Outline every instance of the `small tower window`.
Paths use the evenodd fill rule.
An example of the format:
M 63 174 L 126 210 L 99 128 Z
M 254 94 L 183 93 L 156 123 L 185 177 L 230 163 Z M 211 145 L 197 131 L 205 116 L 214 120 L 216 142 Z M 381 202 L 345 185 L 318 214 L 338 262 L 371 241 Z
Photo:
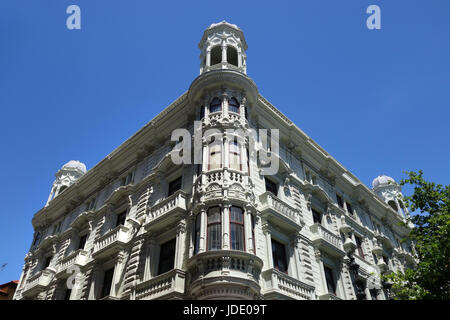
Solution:
M 67 186 L 62 186 L 61 188 L 60 186 L 59 193 L 57 194 L 59 194 L 66 190 L 67 188 Z
M 227 59 L 228 63 L 233 65 L 237 67 L 238 65 L 238 58 L 237 51 L 234 47 L 230 46 L 228 46 L 227 49 Z
M 221 63 L 222 58 L 221 47 L 219 46 L 215 46 L 217 47 L 212 48 L 211 53 L 211 58 L 210 62 L 211 66 L 217 64 Z
M 229 111 L 232 112 L 239 113 L 239 107 L 240 107 L 239 103 L 236 98 L 235 99 L 234 97 L 229 100 Z
M 222 107 L 222 104 L 219 98 L 215 97 L 210 104 L 210 113 L 217 112 L 221 111 Z
M 398 212 L 398 210 L 397 206 L 393 200 L 389 200 L 391 201 L 388 201 L 389 206 L 391 206 L 394 211 Z

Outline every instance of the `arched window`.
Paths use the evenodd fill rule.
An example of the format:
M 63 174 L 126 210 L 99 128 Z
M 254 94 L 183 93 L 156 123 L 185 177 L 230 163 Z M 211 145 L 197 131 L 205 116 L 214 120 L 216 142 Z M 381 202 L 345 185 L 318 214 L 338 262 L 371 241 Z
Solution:
M 240 107 L 239 103 L 236 98 L 235 99 L 234 97 L 229 100 L 229 106 L 228 110 L 231 112 L 239 113 L 239 107 Z
M 244 217 L 243 210 L 239 207 L 232 206 L 230 209 L 230 243 L 231 249 L 245 251 L 244 234 Z
M 209 113 L 218 112 L 222 110 L 222 104 L 220 99 L 216 97 L 211 101 L 209 109 Z
M 238 65 L 238 56 L 237 51 L 234 47 L 230 46 L 227 46 L 227 59 L 228 63 L 233 65 L 237 67 Z
M 211 66 L 221 63 L 222 59 L 222 50 L 220 46 L 215 46 L 215 47 L 211 49 L 211 55 L 210 62 Z
M 394 211 L 398 212 L 398 210 L 397 206 L 393 200 L 389 200 L 391 201 L 388 201 L 389 206 L 390 206 L 392 207 Z
M 230 163 L 229 165 L 231 169 L 238 170 L 242 170 L 241 157 L 240 146 L 238 142 L 234 140 L 230 142 Z
M 222 145 L 214 141 L 209 146 L 209 153 L 208 170 L 212 170 L 221 168 L 222 166 Z
M 63 185 L 65 186 L 61 186 L 59 190 L 58 194 L 60 194 L 67 189 L 67 186 Z
M 221 245 L 221 208 L 219 207 L 212 207 L 208 209 L 207 218 L 207 250 L 221 250 Z

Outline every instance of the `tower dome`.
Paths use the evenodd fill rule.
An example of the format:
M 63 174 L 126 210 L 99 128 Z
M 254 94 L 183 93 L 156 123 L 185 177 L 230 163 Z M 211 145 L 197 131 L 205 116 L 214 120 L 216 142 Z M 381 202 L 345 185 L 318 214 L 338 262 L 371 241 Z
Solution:
M 85 164 L 77 160 L 72 160 L 63 165 L 61 169 L 69 170 L 73 169 L 81 171 L 83 174 L 87 172 Z
M 377 188 L 379 186 L 394 184 L 396 184 L 395 180 L 391 177 L 385 175 L 381 175 L 377 177 L 372 181 L 372 185 L 373 189 Z
M 61 168 L 55 175 L 56 178 L 54 182 L 48 199 L 46 205 L 47 206 L 52 199 L 53 199 L 73 184 L 77 180 L 83 175 L 87 172 L 86 165 L 78 160 L 71 160 L 62 166 Z
M 407 211 L 404 205 L 402 200 L 403 196 L 401 192 L 401 188 L 399 185 L 393 178 L 386 175 L 381 175 L 372 180 L 372 188 L 375 193 L 396 212 L 404 217 L 407 215 Z

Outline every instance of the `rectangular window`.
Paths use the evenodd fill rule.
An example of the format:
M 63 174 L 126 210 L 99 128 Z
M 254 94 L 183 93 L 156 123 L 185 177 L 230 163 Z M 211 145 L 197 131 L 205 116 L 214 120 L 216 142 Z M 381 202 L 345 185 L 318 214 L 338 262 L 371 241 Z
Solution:
M 277 196 L 278 192 L 278 189 L 276 184 L 270 180 L 266 178 L 265 179 L 265 185 L 266 191 L 270 192 L 274 195 Z
M 51 260 L 52 260 L 53 256 L 50 256 L 46 258 L 44 264 L 43 269 L 47 268 L 50 264 Z
M 176 240 L 175 238 L 161 245 L 160 250 L 160 257 L 159 262 L 158 275 L 169 271 L 173 269 L 174 268 L 175 250 L 176 244 Z
M 84 249 L 86 242 L 87 238 L 87 234 L 82 236 L 81 235 L 78 247 L 78 249 Z
M 231 245 L 231 249 L 245 251 L 244 236 L 244 217 L 242 208 L 232 206 L 230 209 L 230 232 L 231 236 L 230 239 Z
M 242 170 L 241 161 L 240 145 L 239 145 L 237 141 L 233 141 L 231 142 L 230 143 L 230 160 L 230 169 L 239 170 L 239 171 Z
M 169 196 L 171 196 L 173 194 L 177 191 L 181 189 L 182 183 L 182 178 L 180 177 L 169 183 L 168 197 Z
M 322 220 L 322 214 L 319 212 L 313 209 L 312 208 L 313 221 L 316 225 L 316 223 L 321 224 Z
M 194 241 L 194 254 L 198 253 L 199 249 L 200 239 L 201 219 L 201 214 L 197 214 L 195 221 Z
M 273 262 L 274 268 L 280 271 L 287 273 L 288 269 L 288 265 L 286 257 L 286 253 L 285 246 L 279 242 L 273 239 L 272 240 L 272 250 Z
M 70 300 L 71 293 L 71 289 L 67 289 L 65 292 L 64 300 Z
M 88 204 L 88 206 L 87 210 L 91 210 L 94 209 L 95 203 L 95 198 L 91 200 Z
M 348 213 L 351 213 L 349 214 L 353 215 L 353 210 L 351 206 L 347 201 L 346 204 L 346 205 Z
M 116 226 L 114 227 L 118 227 L 120 225 L 124 225 L 125 223 L 126 215 L 126 211 L 125 211 L 121 213 L 117 216 Z
M 208 169 L 211 170 L 218 169 L 222 167 L 222 159 L 221 146 L 216 144 L 212 145 L 210 145 L 209 150 L 210 154 L 209 158 Z
M 208 209 L 207 218 L 207 246 L 208 250 L 221 250 L 221 211 L 220 207 L 212 207 Z
M 103 285 L 102 286 L 100 298 L 102 298 L 110 295 L 112 284 L 114 272 L 114 268 L 113 268 L 106 270 L 104 273 Z
M 336 195 L 337 201 L 339 207 L 342 208 L 344 207 L 342 198 L 338 195 Z
M 132 181 L 132 172 L 131 172 L 126 175 L 126 176 L 122 178 L 121 182 L 121 186 L 125 186 L 131 183 Z
M 253 214 L 250 215 L 251 219 L 252 235 L 253 248 L 253 252 L 256 256 L 256 248 L 255 231 L 255 220 Z
M 334 278 L 333 271 L 331 268 L 324 266 L 324 270 L 326 281 L 328 292 L 331 293 L 335 295 L 336 293 L 336 283 Z
M 362 246 L 362 241 L 360 237 L 356 236 L 355 235 L 356 247 L 357 245 L 358 255 L 362 258 L 364 258 L 364 254 Z
M 372 300 L 378 300 L 377 298 L 378 294 L 377 289 L 370 289 L 370 291 L 369 289 Z

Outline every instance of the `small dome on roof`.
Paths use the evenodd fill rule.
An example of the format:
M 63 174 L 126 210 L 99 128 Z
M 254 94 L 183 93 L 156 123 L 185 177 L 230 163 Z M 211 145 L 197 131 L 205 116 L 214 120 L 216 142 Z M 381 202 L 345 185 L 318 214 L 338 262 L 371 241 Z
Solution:
M 384 175 L 380 175 L 373 180 L 372 185 L 373 190 L 379 186 L 392 184 L 396 184 L 395 180 L 391 177 Z
M 87 171 L 85 164 L 77 160 L 72 160 L 62 166 L 62 169 L 76 169 L 81 171 L 84 173 L 88 172 Z

